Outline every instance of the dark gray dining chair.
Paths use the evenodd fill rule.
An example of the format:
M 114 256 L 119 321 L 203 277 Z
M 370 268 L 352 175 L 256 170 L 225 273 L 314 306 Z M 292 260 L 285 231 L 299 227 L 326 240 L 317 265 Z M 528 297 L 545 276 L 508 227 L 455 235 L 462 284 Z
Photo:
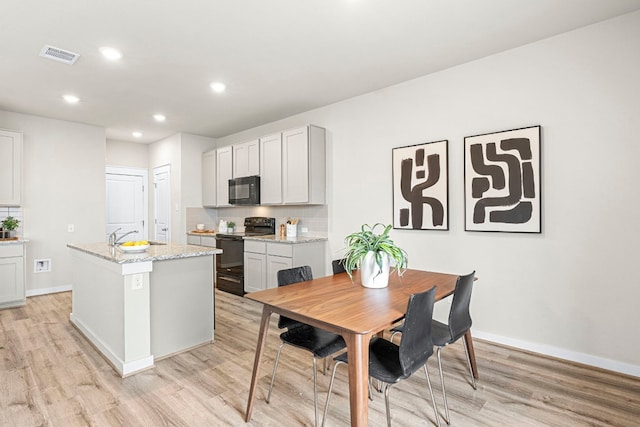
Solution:
M 284 316 L 280 316 L 278 324 L 280 329 L 287 328 L 287 331 L 280 334 L 281 345 L 279 347 L 275 361 L 271 382 L 266 402 L 270 402 L 273 387 L 281 352 L 285 344 L 310 352 L 313 356 L 314 403 L 315 417 L 315 424 L 317 427 L 319 421 L 317 404 L 317 358 L 324 359 L 347 347 L 344 340 L 341 336 L 291 319 Z M 310 265 L 277 271 L 278 286 L 285 286 L 313 279 Z
M 396 345 L 390 341 L 376 337 L 371 340 L 369 347 L 369 376 L 386 384 L 384 389 L 387 426 L 391 425 L 389 394 L 391 386 L 409 377 L 416 371 L 424 366 L 425 373 L 436 420 L 436 425 L 441 426 L 427 366 L 427 360 L 433 353 L 433 345 L 431 337 L 432 318 L 436 288 L 435 286 L 428 291 L 411 295 L 408 301 L 404 325 L 404 331 L 400 344 Z M 334 359 L 336 363 L 334 367 L 329 388 L 323 416 L 323 426 L 326 420 L 332 389 L 337 367 L 348 362 L 348 353 L 343 353 Z
M 470 302 L 475 273 L 475 270 L 471 273 L 463 276 L 459 276 L 456 283 L 448 319 L 448 325 L 435 320 L 432 321 L 432 339 L 434 344 L 437 348 L 437 356 L 445 409 L 446 421 L 450 425 L 450 419 L 446 394 L 441 358 L 441 349 L 457 341 L 467 333 L 472 325 L 472 320 L 470 314 Z M 464 349 L 468 367 L 470 374 L 472 387 L 476 389 L 476 384 L 469 357 L 466 341 L 463 338 Z M 394 335 L 398 333 L 404 333 L 404 324 L 390 330 L 393 332 L 391 338 L 393 340 Z
M 344 260 L 342 259 L 337 259 L 332 261 L 332 266 L 333 274 L 339 274 L 345 272 L 346 272 L 346 270 L 344 266 Z

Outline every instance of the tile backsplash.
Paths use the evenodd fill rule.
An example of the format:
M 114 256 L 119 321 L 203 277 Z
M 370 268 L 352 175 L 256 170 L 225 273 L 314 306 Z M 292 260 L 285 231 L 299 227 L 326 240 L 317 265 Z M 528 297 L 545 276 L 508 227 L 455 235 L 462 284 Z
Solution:
M 303 235 L 314 236 L 326 236 L 328 232 L 328 205 L 314 205 L 312 206 L 254 206 L 219 208 L 215 209 L 203 208 L 186 208 L 186 220 L 187 230 L 193 230 L 198 223 L 205 224 L 205 229 L 213 229 L 217 231 L 219 220 L 235 221 L 238 232 L 244 230 L 243 222 L 245 217 L 257 216 L 266 217 L 274 217 L 276 221 L 276 229 L 290 218 L 299 218 L 298 233 L 301 236 L 303 227 L 309 230 Z
M 16 230 L 16 235 L 21 238 L 23 234 L 22 232 L 23 226 L 23 216 L 21 207 L 0 207 L 0 221 L 2 221 L 9 216 L 13 217 L 20 221 L 18 228 Z

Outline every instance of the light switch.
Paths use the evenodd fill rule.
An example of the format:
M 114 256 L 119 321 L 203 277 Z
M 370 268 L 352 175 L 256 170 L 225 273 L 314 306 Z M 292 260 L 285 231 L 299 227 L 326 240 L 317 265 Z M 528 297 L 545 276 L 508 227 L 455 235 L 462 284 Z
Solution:
M 68 232 L 71 233 L 75 231 L 75 227 L 74 224 L 68 224 Z

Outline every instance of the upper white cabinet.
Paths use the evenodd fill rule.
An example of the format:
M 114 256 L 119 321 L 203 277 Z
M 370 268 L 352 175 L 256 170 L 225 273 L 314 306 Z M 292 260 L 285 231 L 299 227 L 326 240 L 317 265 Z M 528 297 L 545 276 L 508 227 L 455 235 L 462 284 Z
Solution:
M 216 150 L 216 160 L 217 200 L 216 204 L 218 207 L 225 206 L 231 206 L 229 203 L 229 185 L 228 183 L 229 179 L 233 178 L 233 153 L 232 146 L 227 146 Z
M 326 133 L 325 129 L 315 126 L 305 126 L 265 137 L 260 139 L 261 161 L 261 204 L 325 204 L 326 175 L 325 144 Z
M 261 205 L 282 205 L 325 204 L 326 180 L 326 132 L 324 128 L 310 125 L 273 134 L 245 143 L 231 145 L 204 153 L 202 158 L 203 180 L 203 207 L 224 207 L 229 206 L 228 180 L 232 178 L 260 175 L 260 193 Z
M 0 169 L 0 206 L 19 206 L 21 203 L 21 188 L 22 166 L 22 134 L 18 132 L 4 130 L 0 130 Z
M 260 163 L 261 177 L 260 181 L 261 191 L 261 204 L 282 204 L 282 134 L 278 133 L 266 137 L 260 138 Z
M 233 178 L 258 175 L 260 174 L 260 147 L 259 140 L 257 139 L 245 143 L 233 145 Z
M 204 207 L 215 207 L 217 204 L 217 200 L 216 196 L 217 192 L 216 183 L 216 161 L 217 163 L 216 154 L 216 149 L 203 153 L 202 158 L 202 203 Z

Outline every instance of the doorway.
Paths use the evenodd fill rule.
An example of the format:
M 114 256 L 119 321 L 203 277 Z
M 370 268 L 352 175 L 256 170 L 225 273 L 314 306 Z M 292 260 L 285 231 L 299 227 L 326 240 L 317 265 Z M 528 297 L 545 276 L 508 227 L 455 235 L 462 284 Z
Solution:
M 125 240 L 148 240 L 147 218 L 148 214 L 148 195 L 146 189 L 146 185 L 148 178 L 148 173 L 147 169 L 128 168 L 112 166 L 106 166 L 106 236 L 117 230 L 118 236 L 131 231 Z
M 170 212 L 171 200 L 170 193 L 171 189 L 170 182 L 170 165 L 153 168 L 154 180 L 154 240 L 158 242 L 168 243 L 171 241 Z

